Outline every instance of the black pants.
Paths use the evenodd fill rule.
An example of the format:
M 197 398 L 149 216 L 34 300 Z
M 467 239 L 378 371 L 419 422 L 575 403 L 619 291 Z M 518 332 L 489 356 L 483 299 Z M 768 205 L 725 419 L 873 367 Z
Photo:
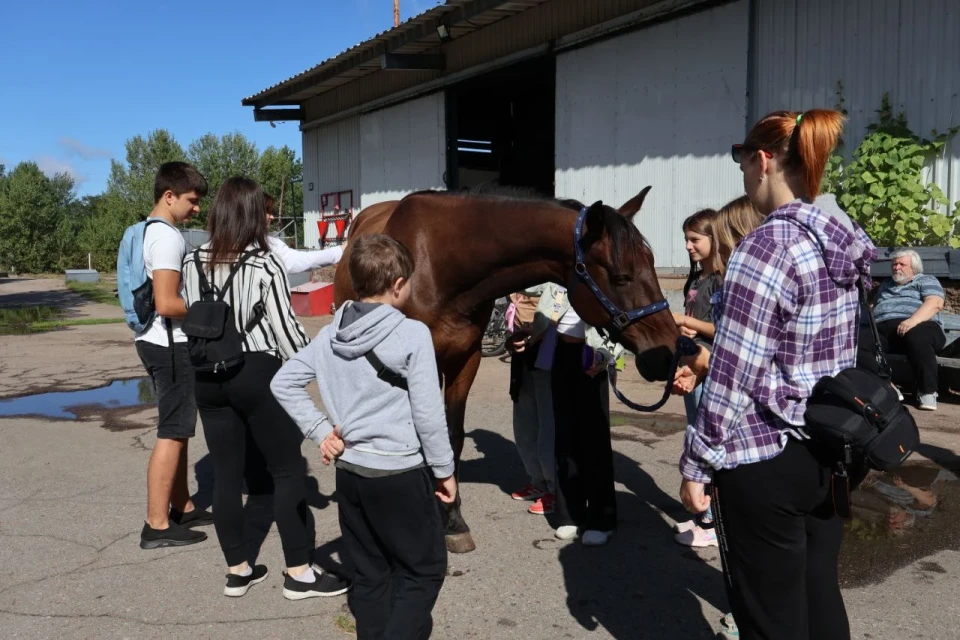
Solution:
M 196 379 L 196 396 L 204 432 L 214 467 L 214 489 L 213 500 L 214 522 L 220 544 L 228 566 L 234 566 L 250 559 L 254 553 L 245 546 L 242 489 L 247 446 L 257 446 L 261 451 L 276 488 L 274 512 L 287 567 L 308 564 L 312 550 L 306 527 L 305 468 L 300 450 L 302 433 L 274 398 L 269 389 L 270 382 L 282 364 L 278 358 L 264 353 L 247 353 L 243 364 L 226 373 L 212 374 L 198 373 Z M 255 442 L 247 443 L 248 428 Z
M 381 478 L 366 478 L 338 468 L 336 474 L 340 526 L 345 550 L 355 570 L 352 590 L 348 595 L 350 606 L 356 618 L 358 640 L 419 640 L 429 638 L 432 630 L 431 613 L 443 583 L 447 564 L 447 557 L 440 511 L 434 495 L 434 481 L 429 471 L 423 468 Z
M 274 485 L 272 476 L 268 470 L 266 460 L 259 447 L 248 445 L 255 442 L 251 429 L 247 426 L 247 441 L 244 478 L 249 496 L 265 496 L 274 494 Z
M 843 521 L 835 514 L 830 491 L 831 470 L 817 458 L 812 445 L 791 439 L 782 453 L 772 459 L 715 473 L 713 485 L 713 503 L 729 601 L 742 638 L 746 640 L 850 640 L 849 624 L 838 583 L 838 558 L 843 536 Z
M 555 500 L 555 512 L 558 525 L 575 525 L 583 529 L 609 531 L 616 529 L 617 519 L 613 461 L 610 433 L 608 375 L 604 372 L 592 378 L 585 374 L 582 363 L 583 344 L 558 342 L 552 372 L 552 386 L 556 435 L 557 486 Z
M 930 321 L 920 323 L 903 336 L 897 335 L 897 328 L 904 319 L 894 319 L 877 323 L 883 353 L 905 354 L 912 369 L 918 394 L 932 394 L 938 390 L 936 353 L 943 349 L 946 340 L 943 331 L 937 323 Z M 874 337 L 868 325 L 860 329 L 857 366 L 870 371 L 877 372 L 877 366 L 874 354 Z

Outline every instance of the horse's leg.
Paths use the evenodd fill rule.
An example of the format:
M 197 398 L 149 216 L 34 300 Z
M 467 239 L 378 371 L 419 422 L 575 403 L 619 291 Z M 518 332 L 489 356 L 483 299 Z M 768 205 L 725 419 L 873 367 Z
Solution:
M 466 399 L 478 371 L 481 360 L 481 354 L 478 349 L 473 351 L 443 372 L 445 383 L 444 395 L 447 424 L 456 465 L 456 475 L 459 480 L 460 460 L 464 444 L 465 434 L 464 426 Z M 447 515 L 446 532 L 446 546 L 451 553 L 464 553 L 473 551 L 476 547 L 469 528 L 461 514 L 461 501 L 462 491 L 458 491 L 457 499 L 452 505 L 445 505 Z

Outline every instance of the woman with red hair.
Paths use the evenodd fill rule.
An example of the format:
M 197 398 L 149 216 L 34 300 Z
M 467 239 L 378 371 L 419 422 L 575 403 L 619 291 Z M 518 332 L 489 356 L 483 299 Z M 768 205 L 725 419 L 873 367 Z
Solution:
M 767 114 L 731 152 L 741 169 L 748 198 L 767 220 L 743 239 L 730 258 L 719 303 L 716 336 L 697 420 L 688 430 L 680 466 L 683 477 L 681 499 L 690 512 L 699 513 L 713 505 L 729 599 L 742 638 L 813 639 L 849 639 L 849 625 L 838 583 L 837 563 L 844 525 L 834 508 L 830 491 L 833 460 L 824 454 L 804 430 L 804 410 L 817 380 L 855 365 L 859 319 L 857 279 L 868 276 L 875 250 L 867 235 L 844 214 L 831 195 L 818 198 L 824 167 L 840 136 L 844 117 L 836 111 L 816 109 L 802 113 L 784 111 Z

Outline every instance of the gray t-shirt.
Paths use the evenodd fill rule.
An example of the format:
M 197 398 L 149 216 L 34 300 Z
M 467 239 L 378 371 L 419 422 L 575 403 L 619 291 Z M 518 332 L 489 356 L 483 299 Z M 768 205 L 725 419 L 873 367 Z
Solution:
M 908 318 L 919 309 L 927 297 L 934 296 L 945 298 L 944 290 L 936 277 L 930 275 L 922 274 L 915 277 L 909 282 L 899 286 L 891 279 L 881 284 L 876 295 L 874 305 L 874 315 L 876 322 Z M 942 327 L 942 319 L 939 313 L 931 319 Z
M 722 277 L 718 273 L 701 274 L 686 286 L 684 305 L 686 315 L 704 322 L 714 323 L 712 311 L 712 300 L 714 293 L 722 287 Z M 712 345 L 712 340 L 699 335 L 696 340 L 707 346 Z

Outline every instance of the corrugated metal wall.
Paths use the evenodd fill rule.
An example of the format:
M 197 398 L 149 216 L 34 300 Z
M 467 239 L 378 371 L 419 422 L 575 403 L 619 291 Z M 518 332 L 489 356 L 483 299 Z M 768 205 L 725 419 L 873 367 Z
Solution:
M 628 34 L 560 55 L 557 62 L 556 144 L 556 195 L 591 202 L 600 199 L 618 207 L 648 185 L 653 187 L 636 222 L 653 246 L 658 268 L 684 268 L 689 264 L 682 237 L 682 219 L 703 207 L 717 207 L 743 193 L 741 172 L 729 158 L 731 140 L 743 134 L 746 112 L 748 20 L 748 1 L 740 1 Z
M 412 191 L 422 189 L 445 189 L 444 176 L 446 169 L 445 96 L 440 92 L 360 116 L 360 205 L 364 208 L 375 203 L 399 198 Z
M 359 118 L 352 117 L 333 123 L 303 132 L 304 210 L 305 227 L 304 232 L 305 247 L 315 247 L 319 245 L 319 230 L 315 222 L 320 219 L 320 198 L 322 194 L 337 191 L 353 190 L 353 209 L 358 212 L 360 184 Z M 332 228 L 327 233 L 331 238 L 335 233 Z
M 849 118 L 845 132 L 845 152 L 853 151 L 863 138 L 868 124 L 874 121 L 883 93 L 888 91 L 895 108 L 905 111 L 912 130 L 923 135 L 960 124 L 960 1 L 950 0 L 756 0 L 751 111 L 753 120 L 776 109 L 804 109 L 835 106 L 837 81 L 842 82 Z M 954 140 L 932 167 L 931 175 L 954 202 L 960 200 L 960 141 Z

